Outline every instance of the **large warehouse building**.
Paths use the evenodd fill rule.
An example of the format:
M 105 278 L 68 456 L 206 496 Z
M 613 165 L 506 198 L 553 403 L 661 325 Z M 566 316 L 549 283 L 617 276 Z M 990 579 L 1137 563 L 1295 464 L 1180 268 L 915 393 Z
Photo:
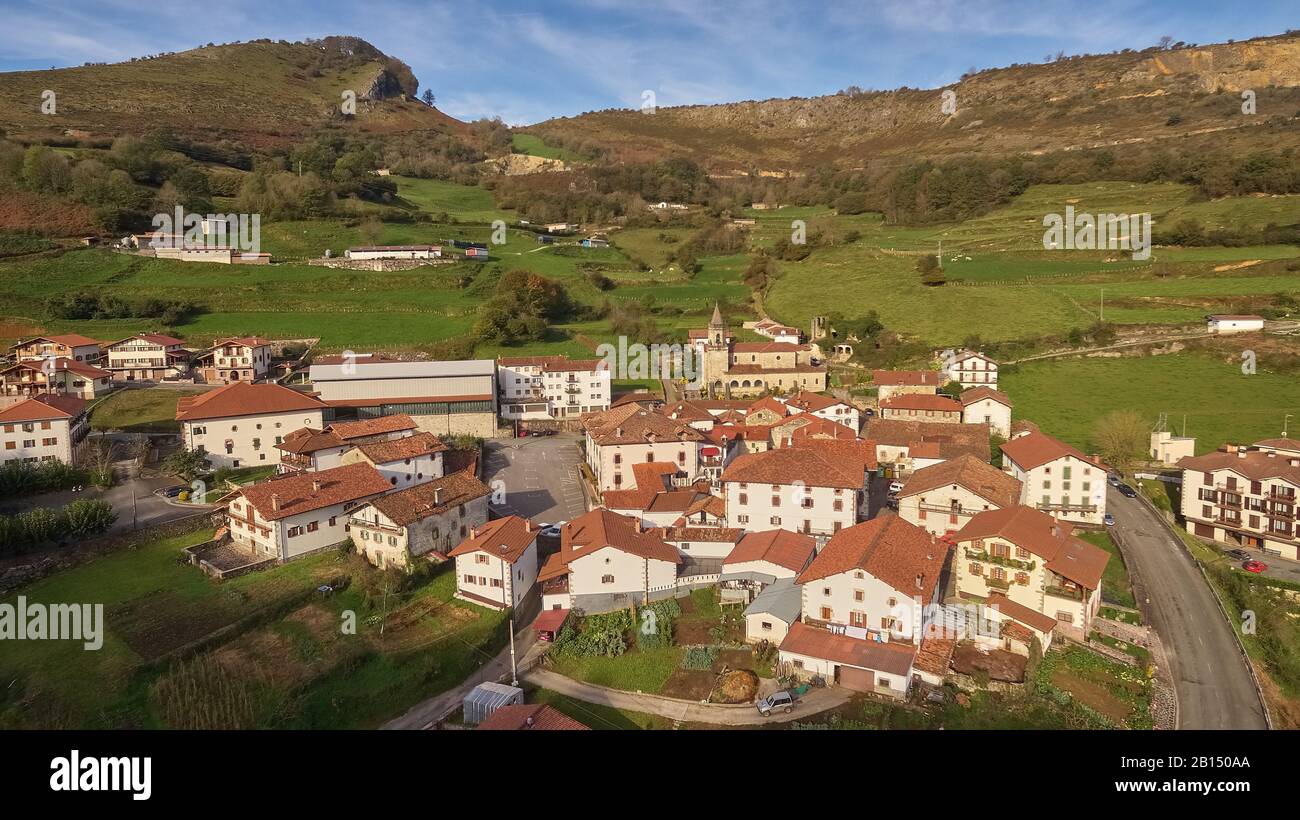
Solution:
M 422 430 L 438 434 L 469 434 L 489 438 L 495 433 L 497 416 L 494 360 L 442 361 L 399 361 L 372 355 L 350 355 L 320 357 L 309 369 L 312 388 L 329 408 L 327 422 L 336 419 L 364 419 L 399 413 L 409 414 Z

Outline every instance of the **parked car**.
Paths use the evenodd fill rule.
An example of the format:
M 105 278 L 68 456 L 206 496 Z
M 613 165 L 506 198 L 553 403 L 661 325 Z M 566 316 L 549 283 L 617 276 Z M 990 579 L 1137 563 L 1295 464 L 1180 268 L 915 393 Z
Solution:
M 1250 553 L 1242 549 L 1233 549 L 1226 552 L 1227 555 L 1244 561 L 1252 559 Z
M 554 524 L 543 524 L 542 528 L 539 532 L 539 535 L 547 537 L 560 537 L 561 533 L 561 526 L 566 522 L 558 522 Z
M 1104 517 L 1104 524 L 1107 526 L 1115 526 L 1115 520 L 1112 514 L 1107 513 Z
M 531 436 L 536 437 L 542 437 L 547 434 L 544 430 L 535 430 L 531 432 Z
M 789 690 L 779 690 L 766 697 L 758 699 L 755 704 L 760 714 L 765 717 L 769 717 L 773 711 L 780 710 L 789 714 L 797 700 L 796 694 Z
M 904 486 L 902 482 L 896 481 L 892 481 L 889 486 L 889 493 L 896 495 L 901 492 Z
M 1245 570 L 1252 573 L 1262 573 L 1268 569 L 1268 565 L 1260 561 L 1251 559 L 1243 562 L 1242 567 Z
M 1137 494 L 1133 488 L 1126 484 L 1121 483 L 1117 485 L 1117 490 L 1123 495 L 1128 498 L 1135 498 Z
M 1121 484 L 1121 479 L 1119 475 L 1114 473 L 1110 473 L 1107 478 L 1109 485 L 1117 487 Z

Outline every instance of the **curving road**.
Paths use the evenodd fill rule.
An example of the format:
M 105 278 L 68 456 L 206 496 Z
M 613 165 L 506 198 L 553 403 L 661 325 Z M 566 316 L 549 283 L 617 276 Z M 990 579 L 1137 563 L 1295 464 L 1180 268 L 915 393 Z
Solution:
M 1124 548 L 1124 556 L 1140 596 L 1139 605 L 1161 637 L 1169 660 L 1179 706 L 1178 729 L 1267 729 L 1263 709 L 1250 671 L 1217 600 L 1182 543 L 1168 531 L 1163 521 L 1139 500 L 1125 498 L 1111 486 L 1107 498 L 1107 511 L 1113 514 Z

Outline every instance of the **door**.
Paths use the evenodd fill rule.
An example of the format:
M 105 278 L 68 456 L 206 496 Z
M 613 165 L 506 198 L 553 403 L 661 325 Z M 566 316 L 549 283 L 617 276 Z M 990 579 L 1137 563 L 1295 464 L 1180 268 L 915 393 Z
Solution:
M 835 678 L 837 684 L 853 691 L 874 692 L 874 675 L 873 671 L 837 664 Z

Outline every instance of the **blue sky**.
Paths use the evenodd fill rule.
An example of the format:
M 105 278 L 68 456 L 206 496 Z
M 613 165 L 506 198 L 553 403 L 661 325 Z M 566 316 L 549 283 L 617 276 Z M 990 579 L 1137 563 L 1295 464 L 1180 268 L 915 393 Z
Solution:
M 883 89 L 905 85 L 929 89 L 951 83 L 968 69 L 1038 61 L 1055 52 L 1094 53 L 1154 45 L 1163 34 L 1185 42 L 1206 43 L 1277 33 L 1300 26 L 1296 0 L 1264 0 L 1246 5 L 1215 0 L 1047 0 L 830 0 L 824 3 L 795 0 L 577 0 L 573 2 L 368 0 L 219 0 L 209 3 L 90 0 L 47 2 L 0 0 L 0 71 L 70 66 L 192 48 L 203 43 L 268 38 L 293 40 L 336 34 L 356 34 L 411 65 L 422 86 L 432 88 L 442 109 L 457 117 L 499 116 L 513 125 L 611 107 L 639 107 L 645 90 L 654 90 L 658 106 L 826 94 L 851 85 Z

